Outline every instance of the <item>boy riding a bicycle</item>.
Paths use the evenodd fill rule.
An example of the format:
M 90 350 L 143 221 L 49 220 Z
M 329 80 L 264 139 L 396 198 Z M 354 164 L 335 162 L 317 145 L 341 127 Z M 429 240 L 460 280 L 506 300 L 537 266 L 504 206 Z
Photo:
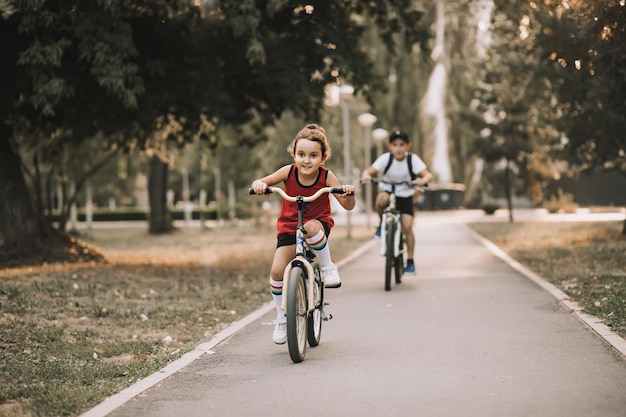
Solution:
M 307 124 L 295 137 L 288 149 L 294 160 L 293 164 L 283 166 L 273 173 L 253 181 L 251 187 L 258 196 L 264 194 L 267 187 L 282 183 L 284 191 L 290 195 L 311 196 L 320 189 L 326 187 L 342 188 L 345 194 L 333 194 L 342 207 L 349 211 L 355 207 L 354 185 L 342 185 L 334 173 L 323 166 L 325 162 L 331 155 L 331 149 L 324 128 L 315 124 Z M 296 227 L 298 223 L 297 203 L 283 201 L 277 223 L 277 244 L 270 273 L 270 289 L 278 312 L 273 337 L 275 343 L 284 344 L 287 340 L 285 311 L 281 309 L 283 282 L 283 273 L 289 262 L 296 254 Z M 332 261 L 328 245 L 328 237 L 334 224 L 331 214 L 329 195 L 325 195 L 307 204 L 303 216 L 306 233 L 306 240 L 318 257 L 326 288 L 337 288 L 342 285 L 337 268 Z
M 404 274 L 415 275 L 415 269 L 413 257 L 415 243 L 415 238 L 413 230 L 414 213 L 415 209 L 414 202 L 414 195 L 420 192 L 415 188 L 423 186 L 432 180 L 433 176 L 428 170 L 426 165 L 418 155 L 409 152 L 410 148 L 410 142 L 408 134 L 399 130 L 395 130 L 390 134 L 388 146 L 389 152 L 385 153 L 376 159 L 372 165 L 364 170 L 361 177 L 361 181 L 369 181 L 379 172 L 383 173 L 382 180 L 392 183 L 407 182 L 413 182 L 415 187 L 403 186 L 396 187 L 396 204 L 401 213 L 401 226 L 406 239 L 408 255 Z M 391 187 L 383 183 L 379 183 L 379 191 L 375 203 L 375 209 L 381 220 L 383 211 L 389 205 L 389 195 Z M 380 223 L 374 236 L 380 237 Z

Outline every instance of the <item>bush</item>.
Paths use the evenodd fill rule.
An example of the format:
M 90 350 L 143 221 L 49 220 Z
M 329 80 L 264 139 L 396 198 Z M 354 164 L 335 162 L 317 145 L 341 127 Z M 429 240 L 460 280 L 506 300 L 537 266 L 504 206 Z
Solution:
M 578 204 L 574 202 L 574 198 L 573 194 L 565 193 L 560 187 L 558 190 L 558 194 L 550 196 L 550 200 L 544 203 L 544 208 L 546 208 L 549 213 L 575 213 L 579 206 Z
M 492 215 L 494 214 L 496 210 L 500 209 L 501 207 L 498 203 L 492 202 L 487 202 L 482 204 L 481 208 L 486 215 Z
M 113 210 L 109 209 L 94 209 L 92 220 L 95 221 L 148 221 L 149 211 L 146 209 L 128 208 L 124 207 Z M 204 220 L 213 220 L 217 219 L 217 212 L 215 208 L 205 208 L 203 211 Z M 184 220 L 185 217 L 184 210 L 175 208 L 170 210 L 173 220 Z M 86 222 L 86 214 L 83 208 L 77 212 L 77 220 L 80 222 Z M 199 220 L 200 216 L 199 210 L 195 209 L 192 212 L 192 220 Z M 60 216 L 54 215 L 51 221 L 58 221 Z

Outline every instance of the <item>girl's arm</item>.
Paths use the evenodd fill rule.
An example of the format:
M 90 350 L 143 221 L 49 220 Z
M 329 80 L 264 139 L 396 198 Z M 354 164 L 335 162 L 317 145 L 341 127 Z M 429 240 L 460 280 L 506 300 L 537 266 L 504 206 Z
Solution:
M 355 206 L 356 201 L 354 193 L 355 189 L 354 185 L 342 185 L 338 179 L 332 171 L 328 171 L 327 184 L 329 187 L 341 188 L 344 190 L 344 194 L 333 194 L 342 207 L 347 210 L 352 210 Z
M 251 187 L 255 192 L 257 194 L 264 194 L 267 187 L 275 185 L 285 181 L 288 175 L 292 165 L 287 165 L 280 168 L 273 173 L 261 178 L 256 179 L 252 182 Z

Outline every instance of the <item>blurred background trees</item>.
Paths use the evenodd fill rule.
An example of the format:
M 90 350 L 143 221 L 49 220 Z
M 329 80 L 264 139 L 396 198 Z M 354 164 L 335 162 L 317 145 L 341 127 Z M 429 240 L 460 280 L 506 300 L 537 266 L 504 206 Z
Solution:
M 262 129 L 274 123 L 286 109 L 308 118 L 319 117 L 327 85 L 344 80 L 365 91 L 368 85 L 379 82 L 371 70 L 372 63 L 358 45 L 366 26 L 362 23 L 366 14 L 381 27 L 380 40 L 392 52 L 396 35 L 411 39 L 418 37 L 412 27 L 421 18 L 408 1 L 343 2 L 302 5 L 296 2 L 243 0 L 238 2 L 161 0 L 150 2 L 32 2 L 2 1 L 0 31 L 9 45 L 2 70 L 0 173 L 0 228 L 5 247 L 13 247 L 15 254 L 46 246 L 41 241 L 56 233 L 50 226 L 52 208 L 49 188 L 44 183 L 61 182 L 61 190 L 73 190 L 61 200 L 70 205 L 88 177 L 93 175 L 115 154 L 144 153 L 150 158 L 148 186 L 151 233 L 171 231 L 171 218 L 166 206 L 170 167 L 174 162 L 174 149 L 195 141 L 205 141 L 218 150 L 222 142 L 236 143 L 243 155 L 263 139 Z M 78 147 L 98 144 L 94 157 L 72 162 L 83 163 L 83 178 L 68 178 L 65 162 L 78 156 Z M 33 173 L 29 188 L 25 186 L 24 170 Z M 233 133 L 226 141 L 218 133 L 223 130 Z M 67 217 L 68 205 L 63 205 L 61 218 Z
M 173 191 L 175 201 L 211 200 L 222 217 L 246 211 L 237 204 L 252 178 L 290 161 L 285 146 L 304 123 L 315 121 L 327 127 L 335 153 L 328 167 L 342 173 L 342 127 L 340 109 L 325 105 L 329 86 L 352 85 L 356 94 L 350 105 L 350 120 L 367 111 L 377 115 L 376 127 L 409 131 L 414 148 L 433 169 L 439 182 L 466 184 L 465 207 L 478 207 L 487 200 L 505 198 L 512 219 L 516 197 L 540 207 L 566 179 L 607 170 L 622 176 L 626 170 L 624 150 L 626 76 L 624 70 L 626 7 L 623 1 L 486 0 L 330 2 L 179 0 L 83 2 L 25 2 L 0 0 L 0 33 L 5 41 L 0 77 L 0 240 L 18 252 L 46 246 L 45 239 L 66 228 L 74 202 L 83 207 L 92 199 L 97 206 L 149 206 L 149 229 L 153 234 L 173 230 L 168 189 Z M 363 168 L 363 129 L 355 122 L 350 124 L 352 167 Z

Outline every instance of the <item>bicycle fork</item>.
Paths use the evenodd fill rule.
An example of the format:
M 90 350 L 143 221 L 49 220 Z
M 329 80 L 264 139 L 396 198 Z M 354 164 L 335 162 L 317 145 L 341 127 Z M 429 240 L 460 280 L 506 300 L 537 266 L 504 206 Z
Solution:
M 323 299 L 323 297 L 319 297 L 322 304 L 324 305 L 316 305 L 316 299 L 315 294 L 316 286 L 320 291 L 324 291 L 323 284 L 321 280 L 321 272 L 318 267 L 316 274 L 316 269 L 306 257 L 302 255 L 297 255 L 288 265 L 284 272 L 283 279 L 283 294 L 288 294 L 289 279 L 291 271 L 295 266 L 303 269 L 306 275 L 307 301 L 307 315 L 314 311 L 318 307 L 320 311 L 322 320 L 327 321 L 332 318 L 332 315 L 326 315 L 323 307 L 328 304 Z M 287 297 L 283 295 L 281 303 L 281 308 L 286 311 L 287 307 Z M 319 280 L 319 283 L 309 283 L 309 279 Z
M 387 223 L 390 221 L 389 216 L 392 216 L 392 214 L 386 213 L 384 212 L 382 217 L 381 228 L 381 237 L 380 255 L 385 257 L 387 249 L 387 239 L 383 237 L 387 237 Z M 401 236 L 400 230 L 401 226 L 400 222 L 397 222 L 396 226 L 396 230 L 394 232 L 394 237 L 393 241 L 394 249 L 394 257 L 400 256 L 401 248 L 400 236 Z
M 383 212 L 382 218 L 381 221 L 381 236 L 380 255 L 385 257 L 386 253 L 386 239 L 388 216 L 386 212 Z

